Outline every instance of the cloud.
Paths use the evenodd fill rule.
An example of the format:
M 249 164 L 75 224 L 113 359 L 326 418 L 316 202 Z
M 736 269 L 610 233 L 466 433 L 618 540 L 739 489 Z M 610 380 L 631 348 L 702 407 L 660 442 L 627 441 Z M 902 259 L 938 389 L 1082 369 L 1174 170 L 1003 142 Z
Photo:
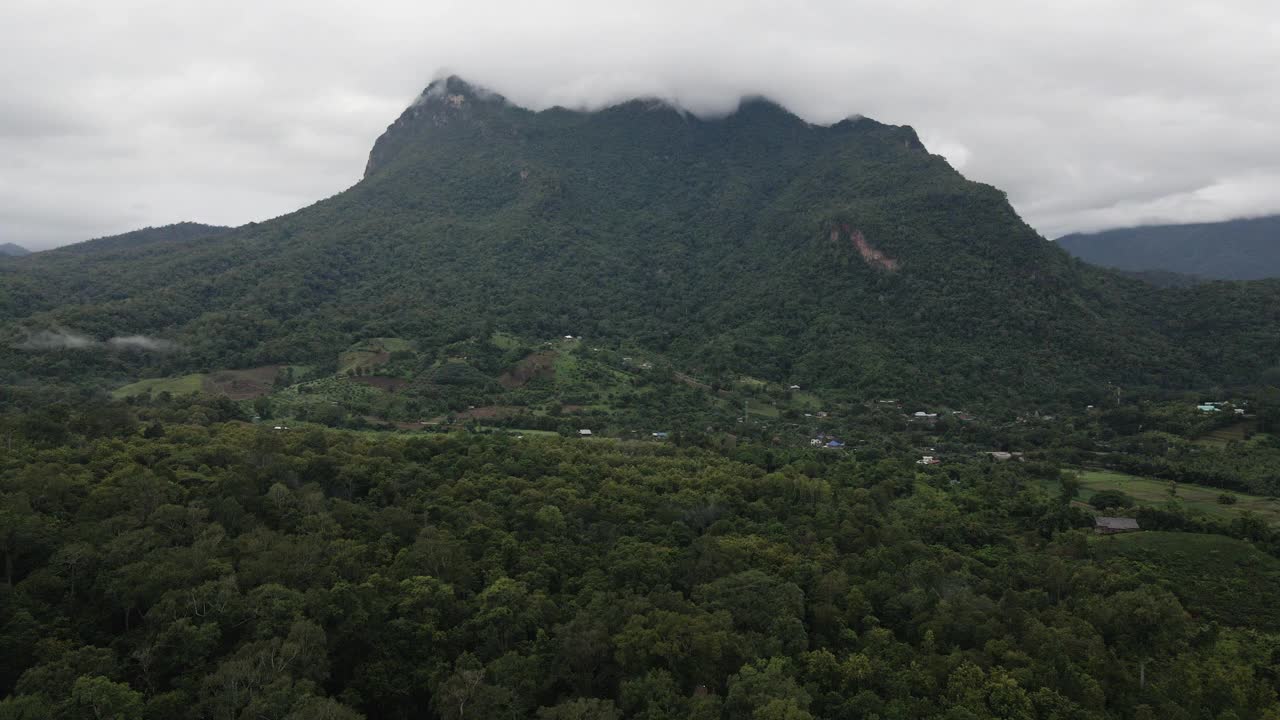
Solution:
M 99 343 L 95 340 L 82 334 L 60 330 L 44 330 L 29 334 L 26 339 L 14 345 L 16 349 L 41 351 L 70 349 L 75 350 L 95 348 Z
M 104 342 L 77 332 L 59 329 L 30 332 L 25 339 L 12 346 L 17 349 L 33 351 L 78 350 L 105 350 L 155 352 L 159 353 L 177 351 L 180 345 L 172 341 L 140 335 L 114 336 Z
M 153 352 L 169 352 L 178 349 L 177 344 L 168 340 L 153 338 L 142 335 L 116 336 L 108 340 L 107 344 L 114 349 L 127 350 L 135 350 Z
M 830 123 L 854 113 L 914 128 L 970 177 L 1005 189 L 1021 214 L 1046 235 L 1152 220 L 1210 220 L 1280 211 L 1280 196 L 1269 190 L 1280 175 L 1280 92 L 1280 5 L 1268 0 L 1176 4 L 1156 0 L 1084 0 L 1068 3 L 817 0 L 789 4 L 772 0 L 635 3 L 559 0 L 540 3 L 374 0 L 356 5 L 337 0 L 115 1 L 111 13 L 87 13 L 79 0 L 17 0 L 7 5 L 0 40 L 9 61 L 0 68 L 0 240 L 37 248 L 186 219 L 232 226 L 289 212 L 356 183 L 374 139 L 443 67 L 524 105 L 593 108 L 638 95 L 659 96 L 703 115 L 728 111 L 743 94 L 769 95 L 812 122 Z

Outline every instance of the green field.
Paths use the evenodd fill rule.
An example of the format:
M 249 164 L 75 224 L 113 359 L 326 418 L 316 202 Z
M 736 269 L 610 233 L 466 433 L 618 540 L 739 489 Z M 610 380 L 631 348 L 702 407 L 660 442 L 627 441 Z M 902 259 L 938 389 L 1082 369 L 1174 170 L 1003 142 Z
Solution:
M 511 334 L 499 331 L 495 331 L 490 338 L 490 342 L 495 346 L 503 350 L 511 350 L 521 347 L 520 339 Z
M 1160 583 L 1177 595 L 1187 609 L 1195 615 L 1233 625 L 1242 625 L 1264 630 L 1280 630 L 1280 606 L 1272 601 L 1280 594 L 1280 560 L 1261 551 L 1247 542 L 1219 535 L 1165 532 L 1140 532 L 1128 534 L 1092 537 L 1090 545 L 1096 558 L 1118 562 L 1145 578 L 1161 578 Z
M 522 435 L 542 437 L 559 437 L 559 433 L 554 431 L 533 429 L 513 428 L 505 428 L 504 432 L 515 435 Z
M 780 417 L 780 412 L 777 407 L 763 402 L 747 400 L 746 405 L 748 414 L 774 419 Z
M 791 398 L 791 406 L 804 411 L 815 411 L 822 410 L 825 406 L 821 397 L 814 393 L 805 391 L 793 391 Z
M 570 404 L 583 406 L 583 410 L 603 410 L 607 412 L 614 410 L 618 396 L 630 390 L 633 375 L 594 359 L 589 355 L 579 353 L 577 347 L 569 345 L 578 341 L 564 341 L 564 345 L 570 349 L 562 349 L 557 355 L 555 361 L 555 382 L 563 397 L 574 400 Z
M 1245 511 L 1253 512 L 1270 524 L 1280 524 L 1280 500 L 1234 492 L 1229 492 L 1238 500 L 1235 504 L 1225 505 L 1218 502 L 1218 498 L 1226 491 L 1216 488 L 1178 483 L 1176 499 L 1169 495 L 1170 481 L 1144 478 L 1117 472 L 1088 470 L 1076 472 L 1082 484 L 1080 499 L 1087 501 L 1096 492 L 1109 489 L 1119 490 L 1135 498 L 1140 505 L 1161 506 L 1168 504 L 1172 499 L 1189 510 L 1202 512 L 1208 515 L 1229 520 L 1238 516 Z
M 384 363 L 388 354 L 395 352 L 412 350 L 412 345 L 407 341 L 400 338 L 388 337 L 386 338 L 372 338 L 360 342 L 338 355 L 338 373 L 344 373 L 357 367 L 375 367 Z
M 178 377 L 145 379 L 123 386 L 112 391 L 112 396 L 119 399 L 149 394 L 157 394 L 163 392 L 168 392 L 174 395 L 180 395 L 201 391 L 206 376 L 202 374 L 190 374 Z

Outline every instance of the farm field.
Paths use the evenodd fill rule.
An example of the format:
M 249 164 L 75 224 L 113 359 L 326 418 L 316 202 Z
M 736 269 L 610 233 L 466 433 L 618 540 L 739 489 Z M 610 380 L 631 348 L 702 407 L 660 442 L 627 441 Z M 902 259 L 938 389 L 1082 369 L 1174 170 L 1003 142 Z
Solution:
M 144 379 L 115 389 L 111 395 L 117 399 L 164 392 L 180 395 L 201 391 L 208 393 L 224 395 L 236 401 L 250 400 L 271 394 L 274 390 L 277 377 L 285 371 L 299 376 L 310 369 L 306 366 L 269 365 L 254 368 L 231 370 L 219 370 L 209 373 L 197 373 L 174 377 Z
M 373 338 L 359 343 L 348 350 L 339 354 L 338 359 L 338 373 L 346 373 L 358 368 L 373 369 L 387 363 L 392 352 L 412 351 L 412 346 L 408 341 L 398 338 Z
M 1209 446 L 1224 447 L 1232 442 L 1245 442 L 1252 430 L 1256 427 L 1256 423 L 1245 421 L 1214 430 L 1196 439 L 1197 444 Z
M 203 387 L 206 375 L 197 373 L 177 377 L 144 379 L 118 388 L 112 391 L 112 397 L 120 399 L 164 392 L 168 392 L 174 395 L 182 395 L 200 391 Z
M 1219 504 L 1218 499 L 1224 491 L 1218 488 L 1178 483 L 1176 501 L 1191 510 L 1201 511 L 1208 515 L 1231 520 L 1247 510 L 1253 512 L 1270 524 L 1280 524 L 1280 499 L 1273 499 L 1231 491 L 1237 502 L 1230 505 Z M 1080 499 L 1086 501 L 1096 492 L 1111 489 L 1119 490 L 1133 497 L 1141 505 L 1155 506 L 1167 504 L 1170 500 L 1168 481 L 1145 478 L 1112 471 L 1085 470 L 1076 472 L 1081 484 Z
M 747 413 L 753 415 L 771 419 L 775 419 L 779 417 L 780 413 L 779 409 L 771 404 L 759 401 L 747 400 L 745 404 Z
M 225 395 L 234 400 L 249 400 L 271 394 L 273 392 L 276 379 L 288 367 L 277 365 L 269 365 L 256 368 L 237 370 L 224 370 L 211 373 L 205 378 L 203 389 L 207 392 Z M 307 368 L 293 368 L 294 373 L 299 373 Z

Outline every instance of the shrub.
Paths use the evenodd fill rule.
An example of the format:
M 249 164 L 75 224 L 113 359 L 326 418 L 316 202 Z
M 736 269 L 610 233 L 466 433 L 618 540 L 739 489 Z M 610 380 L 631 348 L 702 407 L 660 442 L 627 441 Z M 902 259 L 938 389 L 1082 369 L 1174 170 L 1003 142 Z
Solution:
M 1095 493 L 1089 500 L 1089 504 L 1098 509 L 1115 508 L 1128 508 L 1132 507 L 1136 504 L 1134 499 L 1127 494 L 1118 490 L 1110 489 Z

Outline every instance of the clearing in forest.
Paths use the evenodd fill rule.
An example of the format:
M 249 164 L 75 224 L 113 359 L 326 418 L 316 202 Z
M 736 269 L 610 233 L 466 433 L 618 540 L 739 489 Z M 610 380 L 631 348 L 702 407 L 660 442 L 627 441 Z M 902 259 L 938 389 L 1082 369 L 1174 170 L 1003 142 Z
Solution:
M 286 366 L 276 365 L 270 365 L 240 370 L 220 370 L 205 376 L 203 389 L 207 392 L 225 395 L 233 400 L 249 400 L 264 396 L 273 392 L 276 379 Z
M 182 395 L 200 391 L 203 387 L 206 375 L 201 374 L 191 374 L 177 377 L 144 379 L 113 390 L 110 394 L 115 398 L 120 399 L 164 392 L 168 392 L 174 395 Z
M 391 353 L 403 351 L 411 351 L 412 347 L 409 342 L 400 338 L 370 338 L 354 345 L 348 350 L 339 354 L 338 359 L 338 373 L 346 373 L 357 368 L 371 369 L 386 364 L 390 359 Z
M 1163 506 L 1172 499 L 1188 509 L 1201 511 L 1210 516 L 1228 520 L 1238 517 L 1245 511 L 1252 511 L 1270 525 L 1280 524 L 1280 500 L 1212 487 L 1182 483 L 1176 484 L 1176 496 L 1169 495 L 1170 481 L 1136 476 L 1118 472 L 1089 470 L 1076 473 L 1081 482 L 1080 499 L 1087 501 L 1096 492 L 1113 489 L 1129 494 L 1142 506 Z M 1234 504 L 1221 504 L 1218 499 L 1225 493 L 1237 498 Z
M 529 412 L 528 408 L 521 406 L 494 405 L 468 409 L 451 414 L 455 422 L 467 422 L 471 420 L 478 420 L 501 419 L 518 415 L 522 413 Z M 447 421 L 450 415 L 442 415 L 427 421 L 431 424 L 439 424 Z
M 1250 432 L 1257 424 L 1250 421 L 1244 421 L 1214 430 L 1196 439 L 1198 444 L 1223 447 L 1233 441 L 1240 442 L 1245 442 Z
M 521 360 L 514 366 L 499 377 L 498 381 L 505 389 L 513 389 L 522 387 L 532 380 L 541 378 L 554 379 L 556 372 L 556 362 L 559 355 L 554 349 L 532 353 Z

